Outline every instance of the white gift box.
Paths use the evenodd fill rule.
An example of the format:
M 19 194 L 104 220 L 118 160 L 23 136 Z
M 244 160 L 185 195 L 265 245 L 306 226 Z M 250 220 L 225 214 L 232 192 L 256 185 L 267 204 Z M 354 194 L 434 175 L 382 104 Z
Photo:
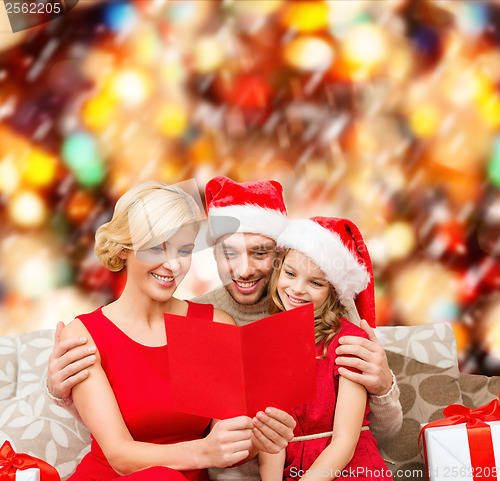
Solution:
M 493 449 L 497 468 L 483 470 L 479 467 L 472 467 L 466 426 L 464 422 L 458 425 L 434 427 L 429 428 L 424 431 L 429 477 L 430 481 L 474 481 L 474 474 L 478 479 L 488 477 L 492 471 L 494 479 L 500 480 L 500 421 L 486 422 L 490 426 L 493 443 Z
M 40 470 L 37 468 L 30 468 L 22 470 L 17 470 L 16 473 L 16 481 L 40 481 Z

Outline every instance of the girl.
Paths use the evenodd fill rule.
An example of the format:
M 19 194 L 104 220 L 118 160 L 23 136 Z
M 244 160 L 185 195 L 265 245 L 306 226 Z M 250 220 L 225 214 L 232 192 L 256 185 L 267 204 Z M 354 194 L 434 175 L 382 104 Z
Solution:
M 355 225 L 344 219 L 317 217 L 308 220 L 292 221 L 278 239 L 278 245 L 281 250 L 277 266 L 270 280 L 271 312 L 293 309 L 312 302 L 315 312 L 316 352 L 317 356 L 317 396 L 315 401 L 295 408 L 291 413 L 297 422 L 294 439 L 284 451 L 275 455 L 259 453 L 259 464 L 262 481 L 338 479 L 352 478 L 384 480 L 392 478 L 376 447 L 376 441 L 368 429 L 368 415 L 367 392 L 363 386 L 339 376 L 335 360 L 340 337 L 346 335 L 368 336 L 363 330 L 343 317 L 347 306 L 354 306 L 354 298 L 365 315 L 373 312 L 373 290 L 371 266 L 362 237 Z M 374 315 L 366 318 L 374 327 Z
M 127 279 L 123 293 L 117 300 L 88 314 L 81 315 L 65 327 L 61 335 L 62 339 L 86 338 L 95 350 L 96 362 L 88 367 L 86 379 L 74 387 L 72 393 L 75 406 L 92 435 L 91 451 L 82 459 L 70 481 L 105 481 L 123 478 L 132 481 L 197 481 L 208 480 L 205 468 L 226 466 L 246 459 L 257 452 L 253 421 L 245 416 L 219 421 L 209 433 L 210 419 L 173 411 L 168 372 L 168 350 L 163 313 L 167 312 L 183 316 L 188 315 L 231 324 L 235 322 L 230 316 L 208 305 L 197 304 L 172 297 L 177 285 L 185 276 L 190 266 L 195 239 L 199 229 L 199 211 L 193 199 L 180 188 L 149 180 L 133 187 L 118 200 L 111 221 L 100 227 L 96 234 L 95 252 L 103 265 L 114 272 L 126 267 Z

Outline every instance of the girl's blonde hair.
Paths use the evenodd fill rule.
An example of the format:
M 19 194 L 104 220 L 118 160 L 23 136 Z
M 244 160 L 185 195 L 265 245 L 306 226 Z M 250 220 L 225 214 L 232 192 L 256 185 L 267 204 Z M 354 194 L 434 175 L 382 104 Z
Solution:
M 333 286 L 329 282 L 330 291 L 328 297 L 322 305 L 315 309 L 314 313 L 315 319 L 315 341 L 317 346 L 324 342 L 323 349 L 323 356 L 318 358 L 325 358 L 327 353 L 327 347 L 338 331 L 340 326 L 340 318 L 346 314 L 346 310 L 338 298 Z M 275 264 L 269 283 L 270 304 L 269 308 L 270 314 L 280 312 L 286 310 L 279 296 L 277 286 L 283 263 L 290 249 L 283 249 L 276 259 Z
M 159 245 L 174 234 L 182 225 L 191 224 L 197 234 L 200 227 L 200 211 L 194 199 L 179 187 L 156 181 L 146 181 L 136 185 L 127 191 L 116 203 L 112 219 L 97 229 L 94 250 L 101 264 L 112 271 L 119 271 L 125 266 L 125 260 L 118 256 L 124 249 L 137 251 Z

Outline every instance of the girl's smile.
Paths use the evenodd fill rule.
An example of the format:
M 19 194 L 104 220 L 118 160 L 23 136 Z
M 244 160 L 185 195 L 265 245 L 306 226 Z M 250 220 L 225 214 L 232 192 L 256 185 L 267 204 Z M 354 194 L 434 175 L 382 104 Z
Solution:
M 295 250 L 291 249 L 284 260 L 279 277 L 277 287 L 278 294 L 286 310 L 296 308 L 308 303 L 313 303 L 315 309 L 321 306 L 326 300 L 330 291 L 330 285 L 321 269 L 309 258 L 303 254 Z
M 291 304 L 295 304 L 298 306 L 304 304 L 312 302 L 306 299 L 301 299 L 296 297 L 292 295 L 287 292 L 285 292 L 286 295 Z

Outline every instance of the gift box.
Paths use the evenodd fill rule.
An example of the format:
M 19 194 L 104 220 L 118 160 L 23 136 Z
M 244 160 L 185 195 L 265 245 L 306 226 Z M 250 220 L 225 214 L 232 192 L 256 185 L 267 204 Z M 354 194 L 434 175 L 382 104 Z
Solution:
M 0 449 L 0 481 L 8 480 L 17 481 L 60 481 L 60 477 L 56 469 L 44 461 L 23 453 L 16 453 L 9 442 L 6 440 Z
M 16 474 L 15 481 L 40 481 L 40 470 L 37 468 L 28 468 L 23 470 L 18 470 L 14 473 Z
M 426 463 L 428 480 L 433 481 L 457 480 L 466 481 L 495 481 L 500 479 L 500 406 L 497 399 L 488 404 L 473 410 L 461 405 L 451 405 L 444 409 L 443 414 L 447 417 L 423 425 L 419 440 L 419 448 L 423 440 L 424 459 Z

